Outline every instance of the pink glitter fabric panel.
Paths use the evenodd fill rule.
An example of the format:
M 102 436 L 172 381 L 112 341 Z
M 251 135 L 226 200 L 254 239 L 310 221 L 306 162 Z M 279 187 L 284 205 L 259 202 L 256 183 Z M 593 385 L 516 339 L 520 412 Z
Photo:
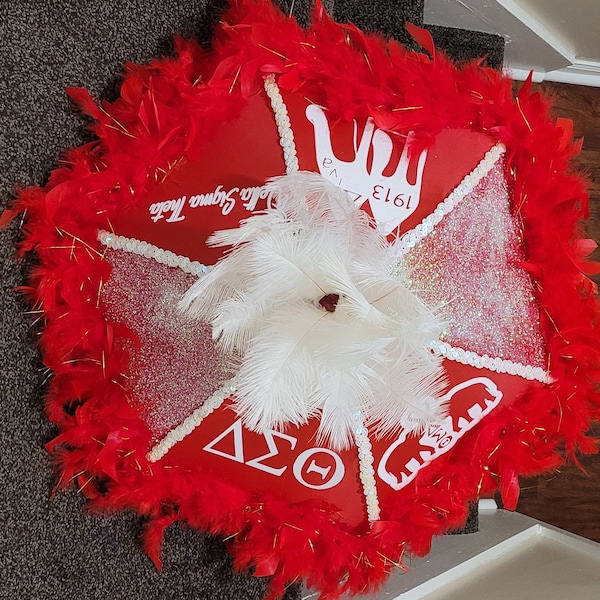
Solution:
M 106 308 L 108 318 L 126 325 L 138 335 L 140 344 L 139 348 L 129 348 L 131 357 L 129 373 L 133 398 L 144 405 L 143 417 L 158 440 L 179 424 L 206 400 L 231 375 L 225 367 L 226 362 L 213 345 L 210 326 L 196 321 L 192 322 L 177 313 L 177 301 L 196 279 L 177 268 L 168 267 L 148 258 L 118 250 L 108 250 L 106 256 L 112 267 L 112 275 L 103 288 L 102 299 Z
M 518 229 L 514 219 L 510 213 L 509 192 L 504 173 L 504 160 L 500 159 L 473 191 L 469 194 L 414 248 L 407 253 L 405 261 L 410 273 L 411 288 L 430 306 L 439 307 L 448 321 L 448 327 L 441 340 L 453 346 L 492 357 L 544 368 L 544 344 L 539 325 L 539 313 L 528 274 L 518 266 L 522 253 Z

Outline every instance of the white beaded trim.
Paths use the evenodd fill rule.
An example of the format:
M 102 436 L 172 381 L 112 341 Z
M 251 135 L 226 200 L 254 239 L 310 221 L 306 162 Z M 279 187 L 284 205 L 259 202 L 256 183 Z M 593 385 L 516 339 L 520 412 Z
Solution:
M 299 171 L 299 166 L 293 132 L 287 110 L 274 76 L 272 73 L 264 77 L 264 89 L 271 102 L 271 105 L 278 130 L 280 139 L 280 143 L 283 149 L 285 165 L 287 174 Z
M 435 226 L 439 224 L 445 215 L 450 213 L 469 193 L 473 191 L 480 182 L 491 170 L 507 149 L 499 142 L 489 150 L 471 173 L 465 176 L 461 182 L 435 209 L 430 215 L 423 219 L 421 223 L 411 230 L 402 235 L 394 244 L 395 250 L 399 256 L 404 255 L 434 230 Z
M 174 446 L 197 428 L 206 417 L 219 408 L 222 404 L 230 395 L 236 391 L 236 386 L 235 377 L 227 382 L 190 415 L 178 426 L 172 430 L 150 450 L 146 456 L 149 462 L 156 462 L 166 455 L 169 451 Z
M 177 267 L 187 273 L 198 276 L 202 276 L 208 272 L 210 268 L 197 261 L 192 261 L 187 257 L 176 254 L 168 250 L 162 249 L 147 242 L 121 236 L 100 229 L 98 236 L 98 240 L 105 246 L 112 249 L 116 249 L 153 259 L 162 264 L 173 267 Z
M 358 453 L 359 461 L 359 474 L 366 503 L 368 522 L 373 522 L 380 519 L 380 509 L 377 489 L 375 477 L 375 470 L 373 466 L 374 459 L 367 429 L 363 421 L 362 411 L 358 410 L 354 415 L 354 437 Z
M 542 368 L 515 362 L 499 358 L 494 358 L 487 355 L 480 356 L 474 352 L 465 350 L 459 347 L 454 347 L 447 343 L 437 340 L 430 342 L 430 349 L 437 354 L 454 361 L 479 368 L 485 368 L 492 371 L 500 373 L 506 373 L 519 376 L 529 380 L 535 380 L 545 383 L 551 383 L 553 380 L 549 374 Z

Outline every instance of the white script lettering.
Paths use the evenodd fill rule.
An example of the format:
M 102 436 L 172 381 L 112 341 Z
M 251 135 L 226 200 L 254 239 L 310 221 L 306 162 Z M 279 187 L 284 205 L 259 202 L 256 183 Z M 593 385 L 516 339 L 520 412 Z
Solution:
M 238 202 L 249 212 L 272 207 L 273 201 L 273 192 L 266 186 L 251 186 L 242 188 L 236 187 L 226 190 L 223 185 L 219 183 L 213 191 L 205 193 L 193 194 L 188 197 L 184 196 L 177 199 L 170 199 L 153 203 L 149 208 L 150 218 L 156 223 L 167 215 L 166 222 L 171 223 L 182 221 L 186 218 L 182 212 L 185 205 L 192 209 L 215 206 L 219 207 L 223 216 L 229 215 L 235 207 Z
M 229 214 L 235 206 L 236 200 L 233 196 L 235 193 L 239 192 L 239 188 L 235 187 L 227 192 L 223 190 L 223 185 L 218 185 L 213 192 L 202 194 L 192 195 L 189 200 L 189 206 L 192 208 L 207 206 L 219 206 L 223 215 L 225 216 Z
M 154 203 L 150 206 L 149 210 L 152 220 L 156 222 L 164 217 L 164 213 L 171 213 L 166 220 L 168 223 L 182 221 L 186 218 L 181 213 L 186 201 L 186 196 L 183 196 L 177 199 L 172 199 Z

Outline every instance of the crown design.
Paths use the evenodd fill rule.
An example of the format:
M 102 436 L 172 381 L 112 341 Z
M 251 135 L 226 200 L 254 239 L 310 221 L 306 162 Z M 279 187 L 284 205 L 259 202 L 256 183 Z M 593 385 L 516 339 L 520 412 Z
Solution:
M 417 209 L 420 199 L 424 168 L 427 156 L 427 149 L 417 154 L 416 179 L 412 184 L 407 177 L 412 160 L 411 153 L 412 135 L 407 138 L 397 167 L 391 175 L 384 174 L 390 163 L 394 147 L 392 139 L 389 134 L 376 127 L 372 119 L 368 118 L 362 134 L 358 138 L 358 127 L 355 119 L 354 123 L 354 142 L 355 158 L 351 161 L 343 161 L 336 157 L 333 148 L 329 123 L 323 109 L 316 105 L 309 105 L 306 110 L 306 117 L 313 124 L 317 163 L 321 175 L 347 191 L 359 207 L 367 202 L 383 236 L 390 234 Z M 372 161 L 369 169 L 369 158 L 372 153 Z

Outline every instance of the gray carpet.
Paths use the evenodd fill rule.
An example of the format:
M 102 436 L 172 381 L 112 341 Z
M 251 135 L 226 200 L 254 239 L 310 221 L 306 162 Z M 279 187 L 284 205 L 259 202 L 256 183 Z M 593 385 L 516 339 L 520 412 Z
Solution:
M 52 464 L 43 446 L 57 433 L 43 416 L 42 399 L 46 374 L 42 369 L 25 307 L 12 288 L 23 283 L 27 264 L 13 262 L 13 247 L 18 234 L 18 222 L 0 233 L 2 288 L 0 292 L 1 337 L 0 499 L 0 599 L 87 600 L 219 599 L 224 600 L 261 599 L 268 582 L 232 572 L 231 561 L 221 542 L 175 526 L 167 530 L 164 551 L 164 571 L 160 576 L 141 550 L 138 539 L 140 520 L 132 513 L 109 517 L 92 516 L 83 509 L 83 501 L 74 491 L 49 498 L 54 479 Z M 125 61 L 142 62 L 170 52 L 172 34 L 179 33 L 208 42 L 211 27 L 225 3 L 219 0 L 114 0 L 106 3 L 87 0 L 12 0 L 0 1 L 0 206 L 5 207 L 17 186 L 43 185 L 62 150 L 88 140 L 82 121 L 62 91 L 68 86 L 87 87 L 96 97 L 113 98 L 118 88 L 118 76 Z M 353 20 L 401 37 L 404 18 L 421 23 L 422 2 L 372 2 L 332 0 L 323 4 L 342 20 Z M 281 3 L 306 23 L 310 0 Z M 299 598 L 299 589 L 292 588 L 287 599 Z M 441 46 L 444 36 L 435 38 Z

